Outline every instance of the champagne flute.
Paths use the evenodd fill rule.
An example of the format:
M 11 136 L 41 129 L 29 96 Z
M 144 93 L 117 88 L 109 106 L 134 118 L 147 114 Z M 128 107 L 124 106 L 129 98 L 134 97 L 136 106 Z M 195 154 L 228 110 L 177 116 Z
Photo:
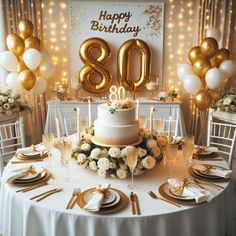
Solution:
M 189 167 L 189 166 L 192 162 L 193 153 L 194 149 L 194 136 L 190 136 L 192 135 L 185 137 L 185 139 L 182 150 L 183 155 L 185 163 L 186 163 L 187 167 Z
M 139 127 L 142 128 L 146 128 L 146 116 L 139 116 Z
M 156 130 L 157 134 L 157 136 L 160 132 L 161 131 L 163 130 L 163 124 L 164 126 L 163 121 L 160 117 L 160 119 L 155 119 L 153 123 L 154 123 L 154 130 Z
M 165 155 L 167 162 L 169 165 L 169 178 L 172 178 L 173 176 L 173 167 L 175 160 L 176 162 L 177 157 L 178 149 L 177 145 L 172 143 L 168 143 L 165 148 Z
M 85 128 L 89 127 L 88 126 L 88 118 L 86 115 L 85 117 L 81 117 L 80 120 L 80 126 L 82 132 Z
M 54 134 L 52 133 L 44 133 L 42 136 L 42 142 L 48 154 L 49 163 L 50 161 L 51 162 L 51 154 L 50 150 L 52 147 L 54 143 Z M 50 162 L 49 167 L 51 166 L 51 164 Z
M 134 171 L 137 164 L 138 157 L 138 153 L 136 149 L 134 147 L 133 149 L 128 151 L 127 156 L 127 164 L 131 172 L 131 182 L 128 186 L 129 189 L 132 190 L 136 188 L 135 184 L 134 186 L 133 177 Z

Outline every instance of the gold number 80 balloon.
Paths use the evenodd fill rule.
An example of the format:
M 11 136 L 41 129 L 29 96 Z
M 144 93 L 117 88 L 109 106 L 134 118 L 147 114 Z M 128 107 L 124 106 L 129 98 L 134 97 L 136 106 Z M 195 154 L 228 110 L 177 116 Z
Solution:
M 118 52 L 118 80 L 120 84 L 120 85 L 124 86 L 127 90 L 133 91 L 137 91 L 139 90 L 145 85 L 149 78 L 151 69 L 151 52 L 147 44 L 143 41 L 139 39 L 132 39 L 127 41 L 120 47 L 120 48 Z M 132 80 L 130 77 L 130 61 L 131 53 L 134 49 L 138 49 L 140 53 L 141 57 L 141 62 L 139 68 L 140 68 L 139 77 L 137 80 Z
M 81 59 L 85 65 L 82 68 L 79 73 L 79 79 L 84 89 L 89 92 L 96 93 L 101 93 L 107 90 L 108 90 L 112 83 L 112 76 L 110 72 L 104 67 L 104 65 L 109 59 L 111 55 L 111 52 L 107 42 L 100 38 L 89 38 L 83 42 L 80 48 L 79 54 Z M 93 77 L 92 77 L 94 73 L 97 73 L 99 77 L 99 81 L 94 81 Z M 95 49 L 99 49 L 100 55 L 97 57 L 93 51 Z

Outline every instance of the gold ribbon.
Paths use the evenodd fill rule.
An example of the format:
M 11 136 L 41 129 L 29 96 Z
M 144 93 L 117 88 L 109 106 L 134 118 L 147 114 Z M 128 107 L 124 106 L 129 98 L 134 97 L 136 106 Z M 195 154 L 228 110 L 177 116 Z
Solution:
M 22 172 L 20 173 L 25 174 L 30 174 L 34 175 L 38 173 L 35 171 L 35 167 L 31 165 L 31 166 Z
M 95 190 L 92 191 L 93 194 L 100 193 L 104 195 L 104 197 L 108 197 L 111 193 L 108 189 L 101 189 L 101 188 L 100 184 L 99 186 L 97 186 Z
M 200 154 L 208 148 L 210 147 L 208 146 L 200 146 L 194 149 L 196 149 L 196 154 Z

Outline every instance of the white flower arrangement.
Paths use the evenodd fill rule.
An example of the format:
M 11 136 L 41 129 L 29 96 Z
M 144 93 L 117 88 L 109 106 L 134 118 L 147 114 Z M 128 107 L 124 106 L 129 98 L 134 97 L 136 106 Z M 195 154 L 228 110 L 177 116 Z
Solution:
M 13 95 L 11 91 L 12 90 L 8 90 L 4 92 L 0 91 L 0 114 L 4 114 L 9 115 L 23 111 L 31 111 L 31 109 L 27 102 L 22 99 L 20 95 Z
M 73 150 L 72 157 L 77 160 L 78 164 L 84 168 L 88 168 L 94 171 L 96 171 L 99 176 L 104 177 L 111 176 L 109 177 L 127 178 L 128 175 L 130 175 L 130 171 L 127 165 L 127 156 L 130 151 L 137 151 L 138 156 L 138 160 L 137 165 L 134 172 L 134 175 L 141 175 L 145 170 L 149 170 L 155 167 L 156 163 L 162 159 L 162 148 L 166 145 L 167 141 L 167 137 L 156 137 L 154 134 L 152 138 L 150 131 L 146 129 L 140 129 L 140 134 L 143 138 L 143 142 L 136 147 L 132 146 L 127 146 L 123 148 L 112 147 L 108 148 L 98 146 L 92 143 L 91 140 L 86 138 L 88 133 L 92 136 L 91 127 L 89 132 L 89 129 L 85 129 L 80 143 L 77 148 Z
M 152 81 L 150 82 L 145 84 L 147 90 L 149 90 L 149 91 L 158 89 L 158 83 L 156 82 Z
M 236 113 L 236 87 L 232 87 L 229 92 L 221 99 L 216 102 L 216 103 L 212 105 L 212 109 L 213 108 L 218 111 L 233 113 Z
M 126 99 L 120 100 L 111 100 L 113 101 L 108 100 L 107 103 L 110 108 L 110 112 L 113 113 L 117 110 L 124 109 L 129 109 L 134 107 L 134 105 L 132 101 L 133 100 L 131 100 L 127 98 Z

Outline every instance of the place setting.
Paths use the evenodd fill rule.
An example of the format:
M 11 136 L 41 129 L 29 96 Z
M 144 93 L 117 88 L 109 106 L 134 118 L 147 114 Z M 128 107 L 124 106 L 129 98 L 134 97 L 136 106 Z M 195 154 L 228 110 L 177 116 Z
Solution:
M 221 161 L 224 159 L 219 155 L 219 151 L 217 147 L 207 146 L 202 146 L 194 145 L 193 159 L 196 159 L 202 161 Z

